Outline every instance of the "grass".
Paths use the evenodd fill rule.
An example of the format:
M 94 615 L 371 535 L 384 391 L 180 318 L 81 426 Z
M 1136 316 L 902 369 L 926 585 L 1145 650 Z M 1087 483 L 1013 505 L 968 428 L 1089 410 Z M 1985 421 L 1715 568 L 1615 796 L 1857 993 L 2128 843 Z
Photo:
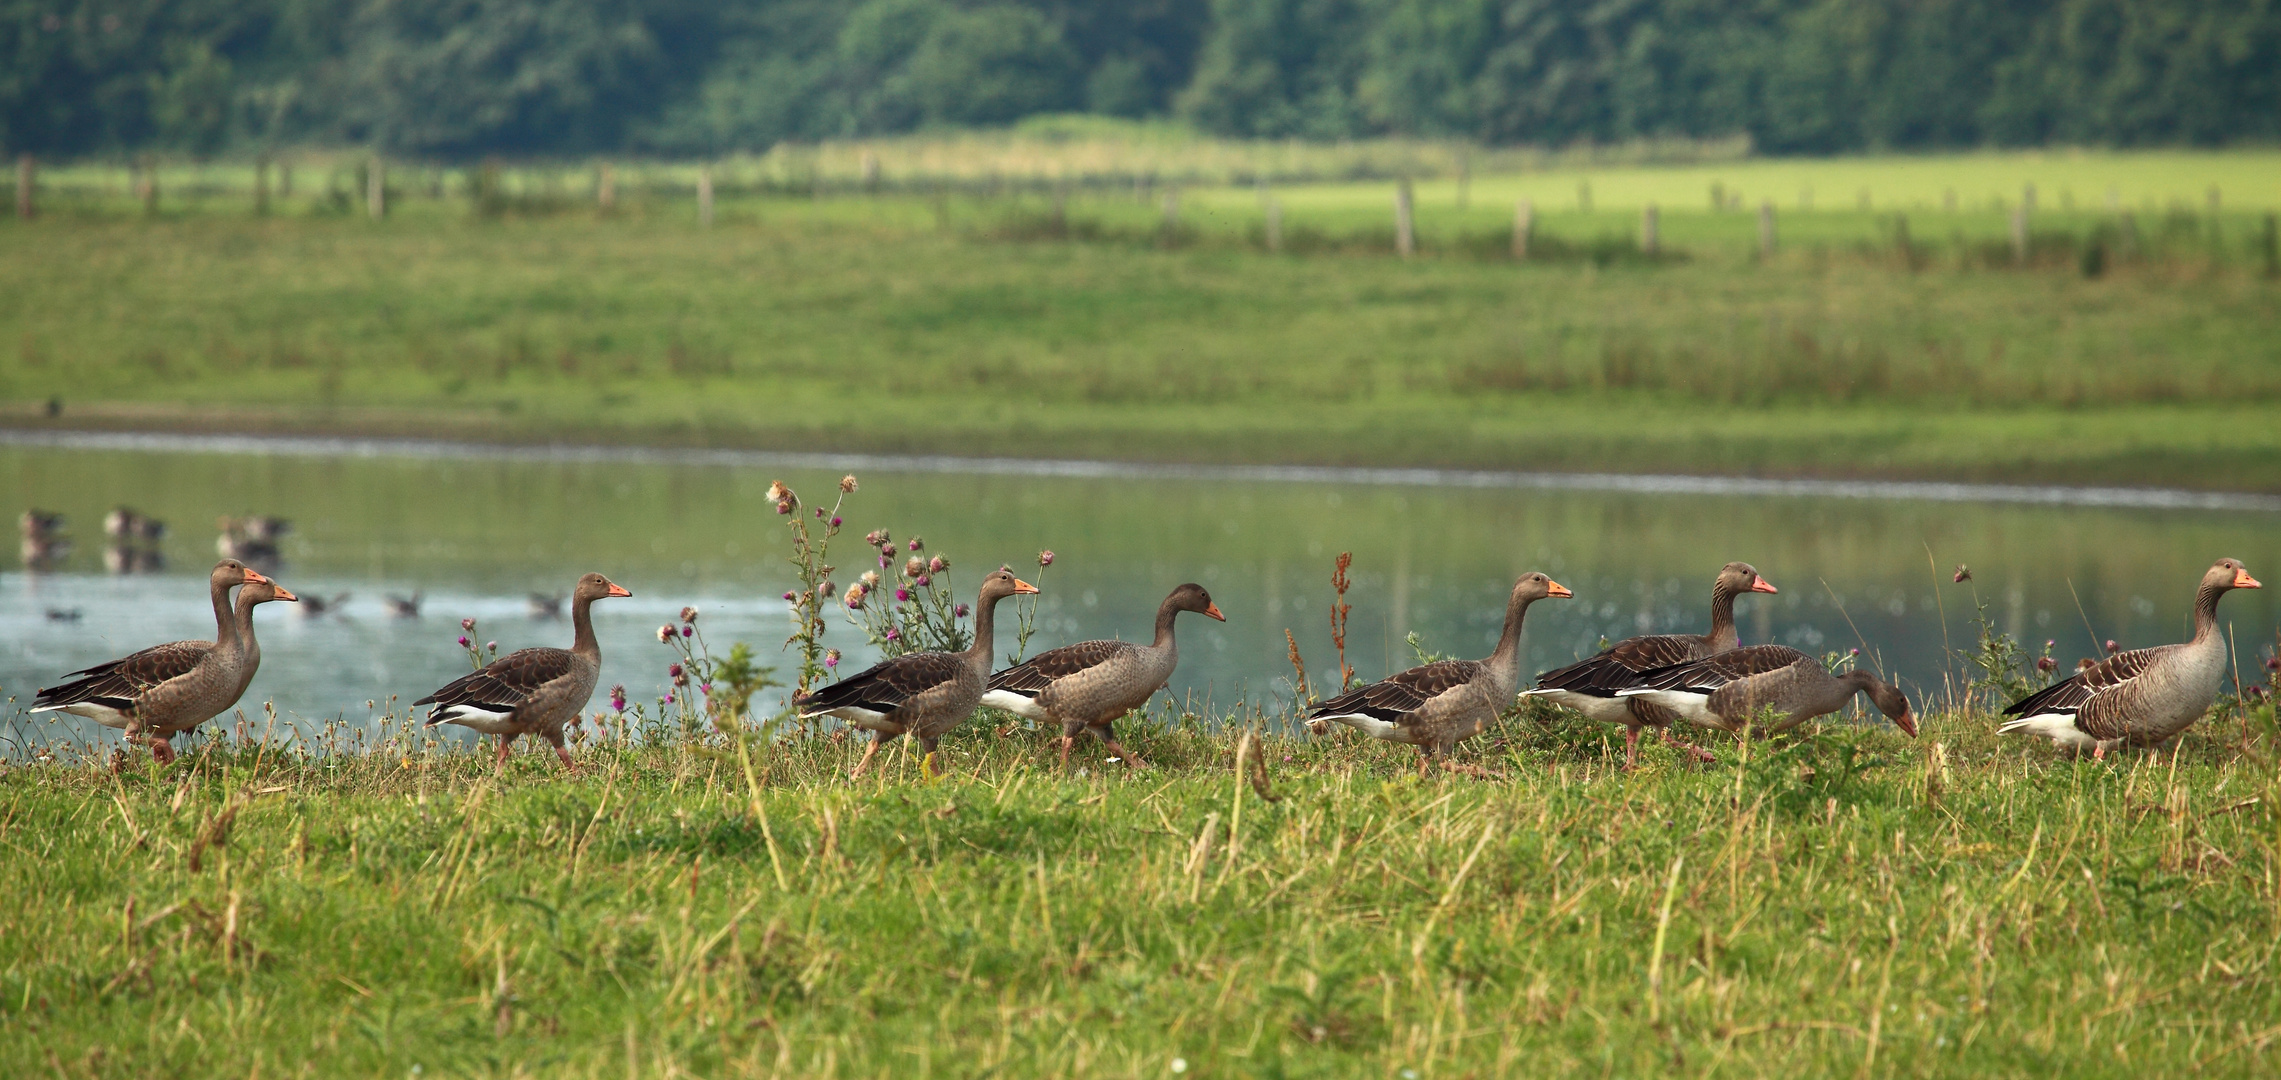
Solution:
M 953 772 L 929 783 L 906 754 L 852 786 L 853 741 L 662 736 L 628 744 L 608 725 L 579 752 L 588 770 L 572 778 L 531 753 L 494 775 L 483 751 L 425 741 L 381 717 L 378 744 L 342 744 L 338 730 L 282 739 L 242 720 L 163 773 L 139 758 L 117 773 L 71 747 L 0 773 L 0 1027 L 0 1071 L 71 1077 L 309 1072 L 330 1076 L 1166 1075 L 1223 1076 L 1392 1075 L 1923 1075 L 1977 1072 L 2136 1076 L 2151 1068 L 2262 1076 L 2281 1063 L 2281 875 L 2271 714 L 2206 721 L 2169 753 L 2070 763 L 1994 735 L 1984 714 L 1930 715 L 1922 740 L 1841 723 L 1797 742 L 1720 745 L 1721 764 L 1691 770 L 1658 745 L 1631 775 L 1605 730 L 1511 719 L 1468 753 L 1507 779 L 1416 778 L 1407 752 L 1351 739 L 1263 738 L 1266 802 L 1235 770 L 1236 743 L 1166 706 L 1128 738 L 1158 769 L 1057 771 L 1048 739 L 973 722 L 947 743 Z
M 2277 286 L 2264 274 L 2255 154 L 2094 156 L 2073 164 L 2082 184 L 2135 176 L 2135 195 L 2222 174 L 2243 197 L 2218 214 L 2174 207 L 2133 222 L 2090 207 L 2038 213 L 2026 265 L 2016 266 L 2003 211 L 1783 210 L 1776 256 L 1758 256 L 1756 214 L 1671 207 L 1658 257 L 1637 252 L 1637 209 L 1611 208 L 1657 184 L 1688 190 L 1731 165 L 1732 190 L 1888 175 L 1902 193 L 1949 179 L 2049 167 L 2041 157 L 1672 166 L 1595 180 L 1594 209 L 1543 199 L 1531 261 L 1508 256 L 1512 195 L 1562 176 L 1482 176 L 1461 208 L 1451 182 L 1419 187 L 1420 258 L 1393 259 L 1388 184 L 1283 187 L 1283 251 L 1265 252 L 1263 201 L 1250 187 L 1185 190 L 1169 232 L 1156 199 L 1098 189 L 1056 201 L 1043 192 L 827 197 L 723 193 L 712 229 L 698 228 L 687 196 L 633 187 L 606 216 L 540 182 L 479 214 L 452 190 L 403 198 L 383 223 L 305 193 L 255 219 L 238 193 L 177 200 L 145 218 L 123 192 L 56 196 L 44 218 L 0 226 L 0 287 L 18 301 L 0 311 L 0 415 L 21 426 L 61 398 L 67 424 L 271 429 L 1118 458 L 1961 477 L 2281 490 L 2281 437 L 2268 421 L 2281 381 L 2271 350 Z

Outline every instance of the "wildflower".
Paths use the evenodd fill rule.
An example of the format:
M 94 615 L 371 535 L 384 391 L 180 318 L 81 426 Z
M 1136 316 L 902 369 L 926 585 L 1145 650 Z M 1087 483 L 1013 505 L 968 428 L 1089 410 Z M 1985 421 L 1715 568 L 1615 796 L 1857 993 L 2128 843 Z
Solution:
M 660 643 L 670 643 L 675 635 L 674 628 L 669 625 L 661 625 L 657 632 L 657 638 Z
M 949 561 L 938 555 L 929 559 L 928 566 L 929 573 L 940 574 L 950 567 Z
M 1052 564 L 1055 558 L 1055 554 L 1051 549 L 1040 551 L 1037 557 L 1038 564 L 1041 568 L 1048 567 Z
M 836 668 L 840 661 L 840 652 L 836 649 L 828 650 L 824 658 L 824 663 L 827 668 Z
M 858 489 L 858 479 L 852 474 L 847 474 L 839 482 L 839 490 L 843 493 L 855 493 Z
M 850 610 L 861 610 L 867 591 L 861 584 L 849 587 L 845 594 L 844 603 Z
M 780 502 L 793 498 L 794 494 L 790 488 L 779 480 L 774 480 L 764 496 L 770 501 Z
M 931 585 L 931 577 L 925 574 L 921 574 L 915 580 L 915 584 L 921 587 L 927 587 Z
M 2047 656 L 2038 658 L 2036 662 L 2036 668 L 2039 672 L 2048 673 L 2055 671 L 2057 667 L 2056 661 Z
M 877 547 L 891 541 L 889 530 L 882 529 L 872 531 L 866 534 L 865 541 L 867 545 Z
M 2044 647 L 2047 651 L 2055 647 L 2056 643 L 2055 639 L 2047 639 Z
M 2267 658 L 2264 666 L 2270 671 L 2281 671 L 2281 656 L 2276 656 Z
M 711 683 L 705 683 L 700 685 L 700 690 L 709 696 L 711 692 Z
M 697 622 L 698 617 L 698 610 L 692 606 L 685 606 L 680 613 L 681 620 L 684 624 Z
M 777 512 L 781 515 L 789 515 L 796 509 L 796 503 L 789 499 L 777 502 Z
M 678 679 L 683 673 L 682 665 L 678 663 L 669 665 L 668 673 L 670 677 Z
M 1848 649 L 1848 655 L 1851 657 L 1858 657 L 1862 651 L 1858 647 Z
M 457 639 L 457 643 L 462 647 L 468 647 L 471 643 L 470 638 L 464 635 L 463 635 Z
M 898 553 L 899 549 L 891 542 L 880 545 L 880 550 L 883 561 L 890 560 Z
M 842 517 L 834 516 L 829 519 L 829 525 L 833 528 L 838 528 L 842 523 Z
M 827 599 L 831 597 L 835 594 L 837 587 L 834 582 L 828 580 L 823 582 L 820 588 L 820 595 Z
M 796 594 L 791 591 L 786 591 L 783 595 L 783 599 L 788 602 L 796 601 Z
M 2116 641 L 2109 639 L 2104 642 L 2105 651 L 2110 655 L 2119 652 L 2119 647 Z
M 670 691 L 663 697 L 663 702 L 666 704 L 673 704 L 676 699 L 676 695 Z
M 922 539 L 914 536 L 909 542 L 908 546 L 911 551 L 916 552 L 922 550 L 924 545 Z
M 970 610 L 969 605 L 962 603 L 958 603 L 954 608 L 954 618 L 964 618 L 968 615 Z
M 897 601 L 902 602 L 908 602 L 911 598 L 911 592 L 906 588 L 898 587 L 894 594 Z
M 693 627 L 685 625 L 681 629 L 681 636 L 687 638 L 693 636 Z
M 1965 564 L 1958 564 L 1952 580 L 1956 583 L 1962 583 L 1972 580 L 1972 574 Z
M 616 684 L 609 690 L 609 702 L 614 711 L 623 712 L 626 706 L 625 687 L 621 684 Z
M 913 557 L 906 561 L 903 568 L 905 576 L 914 577 L 918 576 L 925 571 L 926 563 L 914 555 Z
M 488 652 L 496 654 L 498 648 L 496 640 L 487 642 L 485 647 Z
M 464 632 L 472 633 L 476 626 L 476 620 L 472 618 L 462 618 L 461 625 Z
M 814 508 L 814 516 L 819 519 L 825 518 L 826 514 L 825 509 L 819 506 Z
M 874 571 L 866 571 L 860 578 L 863 587 L 869 588 L 876 587 L 880 581 L 880 575 Z
M 885 633 L 885 639 L 891 642 L 898 641 L 901 635 L 898 628 L 890 626 Z

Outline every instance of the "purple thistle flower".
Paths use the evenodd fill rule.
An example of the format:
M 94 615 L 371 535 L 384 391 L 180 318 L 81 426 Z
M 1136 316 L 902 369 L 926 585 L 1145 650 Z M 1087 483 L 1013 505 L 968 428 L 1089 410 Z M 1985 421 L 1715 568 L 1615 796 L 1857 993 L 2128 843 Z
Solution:
M 837 528 L 842 524 L 842 519 L 837 516 L 833 516 L 829 522 L 830 526 Z
M 970 609 L 968 605 L 964 603 L 958 603 L 954 609 L 954 618 L 965 618 L 969 613 Z
M 947 560 L 939 556 L 931 557 L 928 563 L 929 572 L 938 574 L 948 569 L 950 565 Z
M 706 683 L 704 684 L 700 684 L 700 688 L 705 694 L 710 695 L 712 687 L 710 683 Z
M 786 591 L 783 595 L 783 599 L 788 602 L 793 601 L 796 599 L 795 593 L 791 591 Z
M 916 552 L 923 549 L 923 540 L 915 535 L 909 542 L 908 546 L 911 551 Z
M 926 587 L 931 585 L 931 577 L 922 573 L 915 580 L 915 584 L 921 587 Z
M 682 665 L 677 663 L 669 665 L 668 676 L 678 679 L 683 673 Z
M 683 623 L 694 623 L 698 618 L 698 609 L 692 606 L 685 606 L 680 613 L 680 618 Z
M 838 650 L 834 649 L 828 651 L 824 659 L 825 666 L 828 668 L 836 668 L 840 660 L 840 654 Z
M 689 637 L 693 635 L 693 627 L 685 625 L 681 630 L 681 636 L 685 638 Z
M 457 639 L 457 643 L 462 647 L 468 647 L 471 643 L 470 638 L 463 635 Z
M 476 620 L 472 618 L 462 618 L 461 622 L 462 630 L 471 633 L 475 630 Z
M 2107 653 L 2112 654 L 2119 652 L 2119 647 L 2116 641 L 2109 639 L 2104 642 L 2104 648 Z
M 496 641 L 490 641 L 486 643 L 486 650 L 495 654 L 498 648 Z
M 1861 651 L 1858 647 L 1854 648 L 1850 648 L 1848 652 L 1849 656 L 1858 657 Z
M 1055 554 L 1051 549 L 1040 551 L 1037 559 L 1038 564 L 1041 568 L 1051 566 L 1055 558 Z
M 669 691 L 664 698 L 665 703 L 670 704 L 674 703 L 676 699 L 675 693 Z
M 894 594 L 898 602 L 906 602 L 910 600 L 911 594 L 908 588 L 898 587 Z
M 2057 669 L 2057 662 L 2053 659 L 2049 657 L 2040 657 L 2036 662 L 2036 669 L 2040 672 L 2048 673 Z

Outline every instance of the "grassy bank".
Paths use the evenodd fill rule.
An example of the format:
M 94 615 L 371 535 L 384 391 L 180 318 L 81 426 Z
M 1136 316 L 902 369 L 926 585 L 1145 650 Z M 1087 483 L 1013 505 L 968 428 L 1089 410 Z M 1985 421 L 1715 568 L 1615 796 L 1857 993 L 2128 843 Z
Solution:
M 534 196 L 487 218 L 460 199 L 407 199 L 382 223 L 302 205 L 265 219 L 215 208 L 164 209 L 152 219 L 101 203 L 0 227 L 0 393 L 7 424 L 42 424 L 52 398 L 65 425 L 194 427 L 1112 458 L 1957 477 L 2281 490 L 2281 438 L 2270 421 L 2281 378 L 2271 346 L 2279 304 L 2252 250 L 2257 215 L 2149 217 L 2126 249 L 2099 211 L 2047 214 L 2025 266 L 2013 267 L 2002 213 L 1966 209 L 1898 236 L 1890 214 L 1837 210 L 1785 216 L 1782 250 L 1761 260 L 1750 213 L 1667 212 L 1661 257 L 1636 252 L 1637 211 L 1547 207 L 1530 261 L 1509 257 L 1509 207 L 1487 199 L 1420 209 L 1421 257 L 1392 258 L 1382 190 L 1349 205 L 1330 188 L 1289 193 L 1283 252 L 1264 251 L 1256 194 L 1191 192 L 1171 233 L 1152 202 L 1081 194 L 1054 213 L 1049 197 L 726 198 L 708 230 L 679 199 L 628 197 L 612 215 Z M 2100 244 L 2099 273 L 2085 276 L 2084 253 Z
M 0 771 L 0 995 L 0 1068 L 12 1075 L 596 1075 L 1679 1075 L 2016 1073 L 2137 1076 L 2149 1069 L 2266 1075 L 2280 1062 L 2281 867 L 2271 714 L 2205 721 L 2173 753 L 2076 764 L 1995 736 L 1985 715 L 1935 714 L 1921 739 L 1839 725 L 1804 743 L 1720 744 L 1721 765 L 1689 770 L 1658 746 L 1627 776 L 1605 731 L 1513 719 L 1471 753 L 1507 779 L 1414 778 L 1408 754 L 1350 739 L 1265 739 L 1265 800 L 1233 771 L 1234 742 L 1163 711 L 1132 740 L 1157 769 L 1057 771 L 1045 739 L 971 724 L 948 744 L 953 773 L 929 783 L 906 755 L 860 785 L 843 779 L 857 744 L 820 737 L 737 745 L 716 737 L 582 746 L 587 772 L 570 778 L 529 754 L 494 776 L 483 755 L 404 739 L 385 722 L 380 745 L 340 757 L 328 741 L 262 740 L 259 716 L 162 773 L 140 760 L 116 774 L 72 752 Z

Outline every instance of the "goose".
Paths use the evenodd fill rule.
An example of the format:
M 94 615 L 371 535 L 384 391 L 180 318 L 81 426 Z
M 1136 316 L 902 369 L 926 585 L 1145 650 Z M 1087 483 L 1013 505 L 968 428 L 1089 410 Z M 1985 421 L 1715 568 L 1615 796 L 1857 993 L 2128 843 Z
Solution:
M 281 557 L 281 549 L 278 542 L 282 535 L 290 530 L 290 523 L 283 519 L 269 516 L 255 515 L 244 517 L 223 516 L 216 520 L 220 533 L 216 543 L 217 553 L 226 558 L 233 558 L 254 565 L 276 566 Z
M 419 618 L 424 595 L 422 591 L 416 591 L 408 597 L 390 594 L 383 600 L 390 615 L 396 618 Z
M 1913 739 L 1918 728 L 1905 696 L 1895 687 L 1863 668 L 1833 676 L 1820 660 L 1785 645 L 1760 645 L 1733 649 L 1702 659 L 1665 668 L 1641 676 L 1641 685 L 1616 691 L 1619 698 L 1637 698 L 1668 710 L 1691 723 L 1736 732 L 1771 709 L 1772 721 L 1756 727 L 1763 733 L 1783 732 L 1810 718 L 1832 713 L 1845 706 L 1856 694 L 1866 692 L 1879 710 Z
M 1671 736 L 1672 711 L 1635 697 L 1618 698 L 1617 691 L 1638 685 L 1644 672 L 1707 657 L 1735 648 L 1739 642 L 1734 623 L 1734 600 L 1745 592 L 1774 594 L 1779 592 L 1749 564 L 1740 561 L 1727 563 L 1713 580 L 1710 633 L 1702 635 L 1667 634 L 1625 639 L 1580 662 L 1540 675 L 1535 688 L 1524 692 L 1524 696 L 1540 696 L 1600 722 L 1622 724 L 1625 729 L 1627 770 L 1636 765 L 1636 753 L 1642 727 L 1657 727 L 1665 741 L 1702 761 L 1714 760 L 1708 752 Z
M 20 557 L 26 568 L 35 572 L 53 570 L 68 556 L 72 546 L 64 534 L 66 519 L 63 514 L 35 509 L 26 510 L 19 518 L 21 536 Z
M 1999 726 L 1998 733 L 2024 733 L 2049 738 L 2055 745 L 2076 754 L 2088 748 L 2096 759 L 2119 745 L 2156 746 L 2200 719 L 2214 701 L 2231 655 L 2215 617 L 2220 598 L 2230 590 L 2262 588 L 2239 560 L 2224 558 L 2213 564 L 2201 579 L 2196 595 L 2193 636 L 2188 642 L 2116 653 L 2080 669 L 2078 674 L 2020 700 L 2004 711 L 2013 718 Z
M 561 594 L 540 593 L 534 592 L 528 594 L 526 602 L 527 615 L 535 620 L 551 620 L 560 617 L 563 598 Z M 416 615 L 417 598 L 414 602 Z
M 794 703 L 803 719 L 830 715 L 873 734 L 850 779 L 860 778 L 882 745 L 907 733 L 918 739 L 927 754 L 922 767 L 931 772 L 940 737 L 967 718 L 980 703 L 986 687 L 993 648 L 994 610 L 998 602 L 1009 596 L 1039 592 L 1003 566 L 985 577 L 979 588 L 973 645 L 961 652 L 914 652 L 895 657 L 811 693 L 797 696 Z
M 1114 758 L 1137 770 L 1148 766 L 1118 743 L 1111 728 L 1114 720 L 1145 704 L 1169 679 L 1179 659 L 1173 630 L 1178 613 L 1193 611 L 1222 622 L 1226 619 L 1202 586 L 1189 582 L 1176 587 L 1159 606 L 1152 645 L 1112 640 L 1082 642 L 1049 650 L 992 676 L 981 702 L 1042 722 L 1058 722 L 1062 726 L 1061 761 L 1065 768 L 1079 734 L 1089 731 L 1100 738 Z
M 32 508 L 25 511 L 19 518 L 20 533 L 25 540 L 51 540 L 61 537 L 67 518 L 61 513 Z
M 564 744 L 563 728 L 582 711 L 598 679 L 600 653 L 589 610 L 593 600 L 633 595 L 598 572 L 580 577 L 573 591 L 574 640 L 570 649 L 539 647 L 517 650 L 413 702 L 413 706 L 432 705 L 425 724 L 454 724 L 500 738 L 496 764 L 505 767 L 514 739 L 528 733 L 546 740 L 569 771 L 578 771 Z
M 115 539 L 125 541 L 154 541 L 162 539 L 167 531 L 164 522 L 140 513 L 128 507 L 118 506 L 105 517 L 104 524 L 105 533 Z
M 1319 728 L 1324 721 L 1340 723 L 1378 739 L 1420 747 L 1420 776 L 1437 759 L 1445 769 L 1486 775 L 1482 770 L 1464 768 L 1444 757 L 1459 742 L 1480 732 L 1514 701 L 1521 634 L 1527 608 L 1538 599 L 1572 597 L 1572 592 L 1540 572 L 1521 576 L 1510 595 L 1502 634 L 1493 653 L 1483 661 L 1449 660 L 1430 663 L 1348 691 L 1326 701 L 1309 714 L 1310 725 Z
M 304 599 L 300 608 L 301 614 L 307 618 L 314 619 L 335 613 L 350 599 L 351 593 L 344 592 L 335 594 L 329 599 L 321 596 L 313 595 Z
M 117 660 L 71 673 L 71 682 L 38 691 L 31 712 L 63 711 L 124 731 L 129 742 L 147 740 L 153 757 L 163 764 L 175 760 L 170 737 L 192 729 L 237 703 L 259 667 L 260 653 L 253 629 L 252 608 L 270 600 L 296 601 L 293 593 L 236 560 L 223 560 L 210 575 L 210 591 L 218 632 L 214 641 L 181 641 L 152 647 Z M 229 590 L 241 586 L 233 609 Z

